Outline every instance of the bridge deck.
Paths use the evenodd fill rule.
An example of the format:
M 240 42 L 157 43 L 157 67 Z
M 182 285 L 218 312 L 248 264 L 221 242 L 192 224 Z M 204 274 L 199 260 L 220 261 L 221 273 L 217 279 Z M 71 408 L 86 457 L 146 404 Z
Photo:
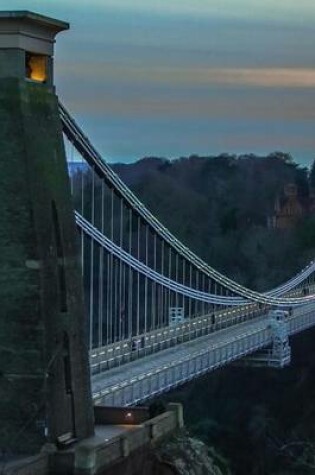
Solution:
M 266 324 L 266 318 L 262 317 L 254 321 L 244 322 L 234 327 L 221 330 L 217 332 L 148 356 L 144 358 L 107 371 L 98 375 L 93 376 L 92 381 L 93 394 L 96 401 L 117 405 L 117 393 L 114 400 L 111 396 L 120 388 L 134 393 L 135 386 L 151 377 L 151 389 L 150 394 L 152 394 L 152 386 L 159 386 L 162 390 L 162 376 L 164 372 L 164 380 L 171 379 L 165 374 L 168 370 L 177 369 L 177 376 L 189 380 L 198 369 L 198 363 L 201 364 L 200 371 L 206 371 L 236 359 L 250 352 L 255 348 L 259 348 L 271 343 L 271 331 Z M 131 394 L 124 397 L 125 401 L 120 401 L 125 404 L 128 399 L 133 399 L 133 404 L 137 398 Z M 180 364 L 183 368 L 182 374 L 179 368 Z M 206 358 L 211 354 L 213 358 Z M 139 393 L 139 398 L 144 399 Z M 158 393 L 162 391 L 157 388 Z M 142 388 L 141 393 L 146 389 Z
M 96 404 L 119 405 L 129 405 L 144 401 L 149 398 L 171 389 L 201 374 L 215 369 L 270 345 L 272 341 L 272 332 L 269 319 L 264 315 L 251 320 L 243 322 L 236 325 L 173 347 L 106 371 L 92 377 L 92 386 L 93 396 Z M 289 334 L 293 334 L 313 326 L 315 322 L 314 305 L 307 305 L 296 309 L 288 320 Z

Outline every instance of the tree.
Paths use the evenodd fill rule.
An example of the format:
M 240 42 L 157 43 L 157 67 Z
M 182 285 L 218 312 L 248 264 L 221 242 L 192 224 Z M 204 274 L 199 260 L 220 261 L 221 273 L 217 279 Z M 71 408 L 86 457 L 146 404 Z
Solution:
M 309 177 L 309 184 L 311 189 L 315 189 L 315 158 L 311 166 Z

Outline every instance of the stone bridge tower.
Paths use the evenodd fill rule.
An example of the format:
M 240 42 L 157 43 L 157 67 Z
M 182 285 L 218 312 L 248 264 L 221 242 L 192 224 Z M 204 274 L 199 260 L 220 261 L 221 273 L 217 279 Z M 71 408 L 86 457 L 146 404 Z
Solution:
M 93 411 L 91 399 L 87 349 L 85 343 L 85 329 L 82 284 L 76 239 L 76 233 L 57 98 L 53 87 L 53 48 L 56 34 L 70 27 L 66 23 L 26 11 L 0 12 L 0 402 L 0 454 L 30 454 L 38 451 L 45 442 L 54 442 L 62 435 L 79 439 L 93 434 Z

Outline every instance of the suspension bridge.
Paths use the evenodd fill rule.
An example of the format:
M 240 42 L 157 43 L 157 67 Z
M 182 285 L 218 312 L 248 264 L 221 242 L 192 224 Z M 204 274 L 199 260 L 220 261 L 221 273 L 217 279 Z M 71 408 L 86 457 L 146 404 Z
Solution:
M 246 362 L 281 367 L 290 362 L 289 336 L 315 324 L 314 275 L 315 265 L 312 261 L 306 268 L 287 282 L 265 293 L 259 293 L 242 286 L 213 269 L 170 233 L 120 179 L 102 158 L 63 105 L 59 102 L 59 109 L 67 152 L 71 189 L 75 210 L 75 217 L 80 237 L 82 270 L 88 319 L 89 349 L 94 403 L 121 406 L 139 403 L 178 386 L 206 372 L 253 354 Z
M 92 458 L 80 454 L 80 442 L 93 437 L 98 406 L 130 406 L 149 400 L 194 378 L 228 364 L 266 365 L 280 369 L 291 362 L 290 337 L 315 325 L 314 260 L 285 283 L 263 293 L 246 288 L 212 268 L 174 236 L 146 207 L 121 180 L 96 150 L 55 94 L 53 79 L 53 47 L 56 34 L 70 28 L 67 23 L 27 11 L 0 12 L 0 141 L 1 145 L 0 174 L 0 396 L 0 452 L 21 455 L 38 453 L 45 443 L 79 443 L 75 466 L 84 469 L 91 461 L 90 473 L 95 473 L 97 447 Z M 149 442 L 154 431 L 147 427 L 144 431 Z M 119 442 L 119 454 L 128 452 Z M 172 428 L 179 426 L 171 413 Z M 94 442 L 106 450 L 103 440 Z M 31 473 L 43 473 L 39 468 Z

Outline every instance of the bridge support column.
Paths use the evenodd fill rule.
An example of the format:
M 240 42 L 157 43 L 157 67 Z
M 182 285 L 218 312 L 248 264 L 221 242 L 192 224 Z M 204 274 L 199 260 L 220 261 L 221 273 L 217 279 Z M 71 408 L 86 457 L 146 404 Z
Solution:
M 286 321 L 286 312 L 279 310 L 280 311 L 270 312 L 271 326 L 273 334 L 273 338 L 271 354 L 270 359 L 274 362 L 273 366 L 283 367 L 289 364 L 291 360 L 291 351 L 289 343 L 288 325 Z
M 68 24 L 28 12 L 0 12 L 0 249 L 0 455 L 33 454 L 46 442 L 54 443 L 58 440 L 81 439 L 92 434 L 94 429 L 85 329 L 82 286 L 74 220 L 62 133 L 58 110 L 58 101 L 54 91 L 52 76 L 54 38 L 57 33 L 68 28 Z
M 289 343 L 289 336 L 288 325 L 286 319 L 288 316 L 288 312 L 281 310 L 276 310 L 269 313 L 271 335 L 272 341 L 270 347 L 267 349 L 261 350 L 251 355 L 247 356 L 237 363 L 243 366 L 265 367 L 265 366 L 277 368 L 282 368 L 290 364 L 291 358 L 291 349 Z

